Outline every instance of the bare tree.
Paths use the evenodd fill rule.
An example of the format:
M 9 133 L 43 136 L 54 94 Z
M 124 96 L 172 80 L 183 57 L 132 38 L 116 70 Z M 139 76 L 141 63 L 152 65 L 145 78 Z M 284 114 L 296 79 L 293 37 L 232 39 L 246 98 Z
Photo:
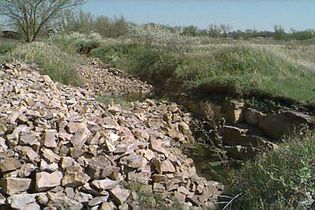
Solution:
M 36 40 L 38 35 L 45 25 L 49 23 L 52 19 L 57 17 L 63 11 L 67 9 L 71 9 L 80 5 L 85 2 L 83 0 L 0 0 L 0 15 L 6 16 L 10 20 L 23 32 L 26 41 L 29 42 Z

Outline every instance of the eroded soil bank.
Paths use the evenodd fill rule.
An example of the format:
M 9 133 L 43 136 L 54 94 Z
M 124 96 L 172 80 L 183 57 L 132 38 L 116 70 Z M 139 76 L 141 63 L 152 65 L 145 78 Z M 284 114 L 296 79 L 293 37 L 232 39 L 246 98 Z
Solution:
M 210 179 L 222 181 L 222 174 L 229 170 L 236 168 L 246 160 L 252 159 L 258 154 L 264 151 L 278 148 L 277 144 L 281 142 L 281 138 L 286 135 L 292 135 L 301 127 L 306 126 L 311 129 L 314 129 L 314 107 L 285 99 L 275 98 L 273 99 L 268 96 L 254 95 L 251 99 L 248 95 L 242 98 L 233 94 L 229 96 L 226 91 L 218 91 L 216 95 L 211 91 L 202 89 L 198 90 L 187 90 L 181 81 L 171 80 L 155 82 L 153 86 L 139 81 L 116 69 L 112 69 L 103 65 L 99 62 L 93 60 L 89 68 L 81 68 L 80 71 L 90 89 L 101 89 L 102 91 L 93 91 L 102 96 L 101 101 L 108 103 L 112 101 L 128 106 L 128 103 L 134 101 L 143 101 L 147 98 L 160 100 L 164 99 L 179 104 L 183 109 L 191 114 L 192 118 L 189 124 L 190 129 L 193 135 L 194 141 L 182 145 L 182 149 L 186 154 L 194 159 L 197 164 L 197 172 Z M 120 78 L 113 78 L 109 75 L 113 75 Z M 113 91 L 113 89 L 110 84 L 117 89 Z

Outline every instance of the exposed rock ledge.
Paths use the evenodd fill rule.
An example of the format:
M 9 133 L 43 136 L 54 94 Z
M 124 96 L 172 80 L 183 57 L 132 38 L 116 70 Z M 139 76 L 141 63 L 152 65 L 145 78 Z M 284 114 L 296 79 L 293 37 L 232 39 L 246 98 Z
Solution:
M 128 188 L 128 183 L 135 182 L 140 184 L 150 193 L 161 193 L 164 203 L 171 204 L 176 198 L 186 209 L 194 206 L 212 208 L 222 188 L 218 183 L 209 181 L 197 175 L 193 161 L 185 156 L 178 147 L 181 143 L 194 141 L 189 125 L 191 119 L 189 114 L 185 113 L 175 104 L 147 100 L 143 103 L 137 102 L 131 103 L 128 109 L 123 109 L 117 105 L 110 105 L 106 106 L 93 99 L 86 90 L 67 86 L 55 83 L 47 76 L 42 76 L 25 64 L 6 64 L 0 70 L 0 170 L 1 184 L 0 203 L 4 208 L 23 209 L 80 209 L 84 208 L 99 209 L 141 209 L 139 202 L 139 195 Z

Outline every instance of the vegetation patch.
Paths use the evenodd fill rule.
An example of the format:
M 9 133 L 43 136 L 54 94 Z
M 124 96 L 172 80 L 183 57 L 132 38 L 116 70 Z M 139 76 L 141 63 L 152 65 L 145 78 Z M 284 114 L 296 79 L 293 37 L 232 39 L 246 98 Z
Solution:
M 311 134 L 307 134 L 306 136 L 297 136 L 287 140 L 280 148 L 262 155 L 255 161 L 246 163 L 244 168 L 233 177 L 229 190 L 234 195 L 240 195 L 233 203 L 233 209 L 310 209 L 311 199 L 315 194 L 315 176 L 314 172 L 315 166 L 315 141 Z
M 95 40 L 91 40 L 85 41 L 86 40 L 82 41 L 81 41 L 77 43 L 77 52 L 80 54 L 86 54 L 86 55 L 90 54 L 91 50 L 92 50 L 99 47 L 100 46 L 100 42 L 99 42 Z
M 81 84 L 82 82 L 81 78 L 75 70 L 75 65 L 79 64 L 81 58 L 74 56 L 70 55 L 64 52 L 57 47 L 56 46 L 41 42 L 34 42 L 32 43 L 20 45 L 8 55 L 11 58 L 16 59 L 24 61 L 28 63 L 34 63 L 38 64 L 41 68 L 40 67 L 41 74 L 49 75 L 53 80 L 60 82 L 64 84 L 76 85 L 77 86 Z
M 185 79 L 190 87 L 199 88 L 210 93 L 241 94 L 265 94 L 277 97 L 285 97 L 305 102 L 315 103 L 314 85 L 315 83 L 315 73 L 303 66 L 294 63 L 266 50 L 258 49 L 254 49 L 250 47 L 240 46 L 235 47 L 230 47 L 218 50 L 208 57 L 204 56 L 202 61 L 197 59 L 199 62 L 193 61 L 193 57 L 189 57 L 182 69 L 178 69 L 177 73 L 179 77 Z
M 90 54 L 115 67 L 121 68 L 142 79 L 161 83 L 160 85 L 170 78 L 183 81 L 188 88 L 195 90 L 195 92 L 203 92 L 207 94 L 218 94 L 231 96 L 252 95 L 263 96 L 269 98 L 286 98 L 304 103 L 315 104 L 315 71 L 297 63 L 275 53 L 264 49 L 257 49 L 247 46 L 220 47 L 204 54 L 196 54 L 191 51 L 185 52 L 180 50 L 175 52 L 168 49 L 162 46 L 147 45 L 138 43 L 123 43 L 106 45 L 92 50 Z
M 163 198 L 162 194 L 154 193 L 150 190 L 144 185 L 137 183 L 129 183 L 128 187 L 130 190 L 136 192 L 137 194 L 140 207 L 144 209 L 153 209 L 162 210 L 166 209 L 173 210 L 178 210 L 183 209 L 181 205 L 177 200 L 173 199 L 171 200 L 172 204 L 167 204 L 163 199 Z
M 144 80 L 154 82 L 160 82 L 166 79 L 171 78 L 175 75 L 175 71 L 180 64 L 181 60 L 171 53 L 166 51 L 161 48 L 145 46 L 130 44 L 119 44 L 121 45 L 104 46 L 104 47 L 92 50 L 91 55 L 95 57 L 99 58 L 103 61 L 117 67 L 123 68 L 133 75 Z
M 11 42 L 3 42 L 5 43 L 0 43 L 0 56 L 10 52 L 16 47 L 16 44 Z
M 172 78 L 175 74 L 176 69 L 182 61 L 173 55 L 164 51 L 158 49 L 150 48 L 140 48 L 135 52 L 131 58 L 131 60 L 129 68 L 129 72 L 138 77 L 145 80 L 163 82 L 167 79 Z
M 105 45 L 99 48 L 93 49 L 91 52 L 91 56 L 94 57 L 98 58 L 105 63 L 115 67 L 124 68 L 122 69 L 126 70 L 128 61 L 137 47 L 131 44 L 108 44 L 110 45 Z

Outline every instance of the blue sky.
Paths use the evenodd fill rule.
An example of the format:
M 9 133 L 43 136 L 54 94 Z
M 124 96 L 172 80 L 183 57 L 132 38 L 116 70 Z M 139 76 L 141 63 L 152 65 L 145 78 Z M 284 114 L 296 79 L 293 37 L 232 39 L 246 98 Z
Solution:
M 152 22 L 173 25 L 195 25 L 201 28 L 206 28 L 210 24 L 229 24 L 233 26 L 233 29 L 243 29 L 273 30 L 274 25 L 281 25 L 286 29 L 294 28 L 299 30 L 304 29 L 315 28 L 315 0 L 87 0 L 87 2 L 83 7 L 84 11 L 89 11 L 96 15 L 105 15 L 111 17 L 124 16 L 127 20 L 138 23 L 145 23 Z

